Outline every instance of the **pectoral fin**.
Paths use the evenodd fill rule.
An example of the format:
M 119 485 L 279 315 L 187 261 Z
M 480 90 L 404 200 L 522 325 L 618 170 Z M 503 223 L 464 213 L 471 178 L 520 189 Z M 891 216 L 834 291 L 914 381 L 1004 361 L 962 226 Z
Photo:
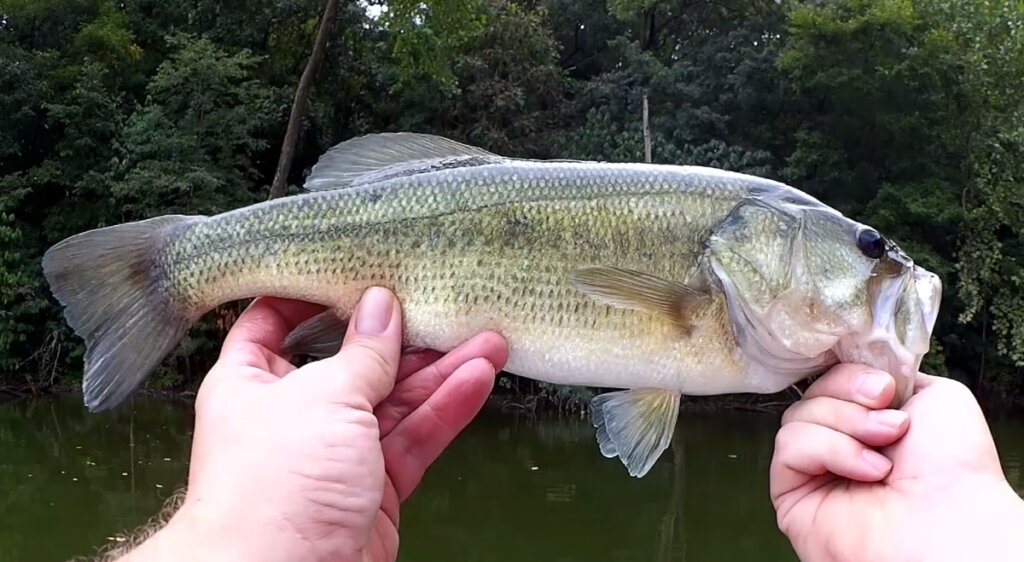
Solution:
M 695 309 L 707 302 L 708 296 L 705 292 L 696 290 L 684 284 L 664 279 L 637 271 L 605 266 L 590 266 L 574 269 L 570 275 L 570 282 L 576 289 L 601 302 L 612 306 L 637 310 L 663 315 L 688 332 L 691 324 L 690 320 Z
M 618 456 L 631 476 L 640 477 L 644 476 L 670 444 L 678 415 L 680 393 L 657 389 L 635 389 L 602 394 L 592 399 L 591 406 L 592 422 L 596 429 L 601 453 L 608 458 Z
M 333 310 L 327 310 L 302 322 L 285 338 L 282 348 L 286 353 L 296 355 L 308 355 L 314 357 L 327 357 L 336 354 L 340 349 L 347 327 L 347 320 L 342 318 Z

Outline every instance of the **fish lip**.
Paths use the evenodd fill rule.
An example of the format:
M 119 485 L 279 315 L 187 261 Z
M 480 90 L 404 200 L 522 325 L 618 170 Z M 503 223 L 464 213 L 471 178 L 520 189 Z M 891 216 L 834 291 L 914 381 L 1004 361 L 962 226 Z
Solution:
M 913 392 L 914 382 L 924 356 L 929 352 L 931 337 L 938 314 L 941 297 L 941 282 L 938 276 L 918 266 L 912 264 L 902 275 L 877 278 L 872 287 L 871 309 L 872 315 L 871 324 L 866 332 L 855 332 L 841 338 L 836 348 L 838 357 L 845 362 L 861 363 L 888 372 L 896 378 L 897 392 L 895 407 L 899 407 L 909 399 Z M 902 333 L 897 329 L 896 317 L 899 306 L 907 306 L 906 299 L 915 299 L 914 314 L 907 322 Z
M 943 288 L 940 276 L 918 266 L 914 266 L 913 274 L 917 295 L 924 319 L 927 333 L 931 334 L 934 329 L 941 305 L 941 297 Z

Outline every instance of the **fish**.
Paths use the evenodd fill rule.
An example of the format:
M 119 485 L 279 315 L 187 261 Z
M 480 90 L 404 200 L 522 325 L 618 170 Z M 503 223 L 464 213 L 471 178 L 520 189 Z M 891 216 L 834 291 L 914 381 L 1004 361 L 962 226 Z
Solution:
M 645 476 L 671 443 L 682 396 L 779 392 L 840 362 L 858 362 L 893 373 L 897 381 L 897 406 L 909 397 L 936 320 L 943 286 L 936 275 L 915 264 L 892 240 L 793 187 L 774 180 L 712 168 L 684 165 L 510 158 L 439 136 L 403 132 L 369 134 L 344 141 L 322 154 L 299 193 L 210 216 L 165 215 L 79 233 L 56 244 L 43 255 L 43 272 L 68 324 L 85 342 L 83 393 L 86 408 L 100 412 L 120 405 L 176 346 L 201 315 L 224 303 L 266 295 L 324 304 L 326 311 L 298 326 L 285 341 L 288 352 L 320 356 L 338 351 L 345 324 L 365 288 L 380 286 L 392 289 L 402 303 L 405 345 L 447 352 L 483 330 L 500 332 L 510 345 L 506 372 L 548 383 L 602 388 L 589 405 L 599 450 L 607 458 L 618 458 L 632 477 Z

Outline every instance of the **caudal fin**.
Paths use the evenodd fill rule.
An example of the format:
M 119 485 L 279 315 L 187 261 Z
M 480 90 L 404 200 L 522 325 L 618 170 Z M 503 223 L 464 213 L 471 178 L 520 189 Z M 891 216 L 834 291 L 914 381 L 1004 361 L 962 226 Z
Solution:
M 85 404 L 92 411 L 106 410 L 122 402 L 179 342 L 194 321 L 192 316 L 178 309 L 163 290 L 156 258 L 173 227 L 205 218 L 170 215 L 90 231 L 67 238 L 48 250 L 43 259 L 43 271 L 54 295 L 64 308 L 64 315 L 68 323 L 86 343 L 83 389 Z

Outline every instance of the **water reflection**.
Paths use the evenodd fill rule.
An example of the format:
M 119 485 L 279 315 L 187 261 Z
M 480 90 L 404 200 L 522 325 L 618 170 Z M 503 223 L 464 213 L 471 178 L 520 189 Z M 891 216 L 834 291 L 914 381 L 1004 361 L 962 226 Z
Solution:
M 767 468 L 770 457 L 775 417 L 755 415 L 722 415 L 714 416 L 683 416 L 672 449 L 643 480 L 629 478 L 617 460 L 604 459 L 597 451 L 591 428 L 583 421 L 512 422 L 492 415 L 479 420 L 437 465 L 403 515 L 403 561 L 433 560 L 443 556 L 474 561 L 549 560 L 553 561 L 632 560 L 795 560 L 787 543 L 777 533 L 767 494 Z
M 75 555 L 89 555 L 112 534 L 137 525 L 151 517 L 170 493 L 185 480 L 190 439 L 191 408 L 159 401 L 133 401 L 133 407 L 106 414 L 87 414 L 77 398 L 14 402 L 0 405 L 0 491 L 0 561 L 34 561 L 63 560 Z
M 559 562 L 630 561 L 791 561 L 796 559 L 776 529 L 768 495 L 767 474 L 777 417 L 752 414 L 682 415 L 672 448 L 643 480 L 629 479 L 619 461 L 604 459 L 598 452 L 591 427 L 582 419 L 535 420 L 485 413 L 457 441 L 428 474 L 421 488 L 403 510 L 401 562 L 452 560 L 497 562 L 531 560 Z M 89 555 L 111 535 L 144 523 L 185 480 L 192 419 L 189 403 L 136 399 L 131 407 L 104 414 L 87 414 L 76 397 L 0 405 L 0 562 L 65 560 L 76 555 Z M 1024 494 L 1024 418 L 994 419 L 993 430 L 1010 482 Z

